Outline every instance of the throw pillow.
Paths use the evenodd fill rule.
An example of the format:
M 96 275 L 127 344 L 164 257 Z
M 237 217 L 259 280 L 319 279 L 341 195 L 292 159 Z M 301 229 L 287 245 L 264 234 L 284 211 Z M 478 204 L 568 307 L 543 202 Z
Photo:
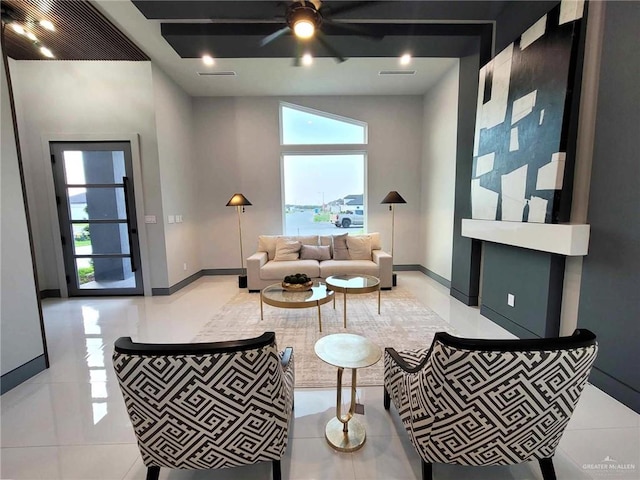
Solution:
M 340 235 L 333 235 L 333 259 L 338 260 L 351 260 L 347 244 L 347 238 L 348 234 L 347 233 Z
M 301 246 L 300 242 L 295 240 L 291 240 L 281 237 L 279 237 L 276 242 L 276 249 L 275 254 L 274 261 L 286 261 L 297 260 L 299 257 L 299 253 Z
M 322 261 L 331 259 L 330 251 L 329 246 L 311 246 L 302 244 L 300 251 L 300 259 L 306 259 Z
M 360 236 L 358 237 L 352 236 L 347 237 L 348 254 L 352 260 L 371 260 L 371 238 L 367 236 Z

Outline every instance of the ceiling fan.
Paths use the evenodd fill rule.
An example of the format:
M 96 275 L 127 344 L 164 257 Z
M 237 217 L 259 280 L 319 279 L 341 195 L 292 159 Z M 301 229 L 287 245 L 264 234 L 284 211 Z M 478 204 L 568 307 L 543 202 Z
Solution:
M 378 2 L 372 1 L 366 1 L 346 2 L 342 5 L 329 7 L 324 5 L 321 0 L 299 0 L 288 3 L 283 17 L 277 17 L 285 26 L 261 39 L 259 46 L 263 47 L 284 35 L 293 34 L 297 47 L 294 65 L 299 67 L 302 53 L 304 42 L 315 40 L 340 63 L 347 59 L 327 41 L 326 36 L 322 30 L 323 26 L 329 26 L 332 32 L 341 32 L 352 35 L 354 34 L 378 40 L 382 39 L 383 35 L 377 34 L 355 24 L 333 21 L 330 17 L 365 7 Z

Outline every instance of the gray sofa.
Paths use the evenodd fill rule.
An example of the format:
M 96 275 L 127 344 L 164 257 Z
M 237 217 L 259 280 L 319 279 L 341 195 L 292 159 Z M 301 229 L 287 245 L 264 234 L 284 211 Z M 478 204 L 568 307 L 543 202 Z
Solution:
M 381 249 L 379 232 L 361 235 L 351 235 L 348 242 L 359 243 L 357 256 L 354 244 L 352 251 L 356 259 L 349 258 L 349 253 L 339 255 L 334 249 L 334 235 L 322 236 L 315 235 L 305 236 L 271 236 L 263 235 L 259 237 L 257 251 L 247 259 L 247 281 L 249 291 L 258 291 L 271 284 L 281 282 L 285 276 L 297 273 L 305 274 L 313 279 L 325 279 L 329 276 L 343 274 L 365 274 L 375 276 L 380 279 L 382 289 L 391 289 L 392 283 L 393 260 L 391 255 Z M 279 255 L 282 244 L 286 242 L 290 248 L 296 241 L 300 243 L 302 254 Z M 309 258 L 305 255 L 305 251 L 317 250 L 320 246 L 325 254 L 329 251 L 330 258 L 317 259 Z M 366 245 L 370 246 L 370 254 L 366 255 Z M 279 258 L 293 258 L 283 261 Z M 362 245 L 365 245 L 363 254 Z

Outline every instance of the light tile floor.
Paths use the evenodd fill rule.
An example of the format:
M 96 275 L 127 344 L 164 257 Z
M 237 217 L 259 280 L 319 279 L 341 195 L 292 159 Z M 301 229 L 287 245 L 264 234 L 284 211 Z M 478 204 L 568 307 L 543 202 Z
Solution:
M 125 480 L 144 479 L 146 474 L 111 366 L 111 353 L 114 340 L 120 336 L 131 336 L 134 340 L 152 342 L 188 342 L 237 291 L 236 277 L 204 277 L 172 296 L 147 298 L 137 297 L 98 299 L 46 300 L 43 305 L 51 364 L 51 368 L 1 396 L 1 479 L 100 479 Z M 382 387 L 358 388 L 359 399 L 367 409 L 363 418 L 367 431 L 367 442 L 361 450 L 350 454 L 337 453 L 328 446 L 323 436 L 324 425 L 335 413 L 335 391 L 331 389 L 297 389 L 295 393 L 295 416 L 290 433 L 290 443 L 282 463 L 284 479 L 420 479 L 420 462 L 393 408 L 388 412 L 382 408 Z M 588 386 L 564 435 L 554 461 L 559 479 L 640 479 L 640 416 L 594 387 Z M 478 309 L 468 307 L 449 296 L 447 289 L 418 272 L 400 272 L 397 281 L 466 337 L 507 338 L 510 334 L 479 314 Z M 434 465 L 434 479 L 542 479 L 537 463 L 516 466 L 476 468 Z M 270 463 L 239 468 L 204 472 L 161 470 L 161 479 L 214 479 L 227 480 L 271 478 Z

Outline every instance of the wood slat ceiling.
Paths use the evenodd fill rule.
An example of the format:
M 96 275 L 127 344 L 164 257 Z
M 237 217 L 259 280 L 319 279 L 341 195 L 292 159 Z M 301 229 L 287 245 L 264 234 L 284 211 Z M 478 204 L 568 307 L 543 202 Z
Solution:
M 10 9 L 17 21 L 35 34 L 41 44 L 51 50 L 55 58 L 49 59 L 42 54 L 36 44 L 24 36 L 17 33 L 7 26 L 4 30 L 5 40 L 4 46 L 8 57 L 18 60 L 101 60 L 148 61 L 149 57 L 121 32 L 101 13 L 90 2 L 83 0 L 60 1 L 56 0 L 2 0 L 2 6 Z M 38 25 L 38 21 L 44 19 L 49 20 L 55 27 L 56 31 L 52 32 Z

